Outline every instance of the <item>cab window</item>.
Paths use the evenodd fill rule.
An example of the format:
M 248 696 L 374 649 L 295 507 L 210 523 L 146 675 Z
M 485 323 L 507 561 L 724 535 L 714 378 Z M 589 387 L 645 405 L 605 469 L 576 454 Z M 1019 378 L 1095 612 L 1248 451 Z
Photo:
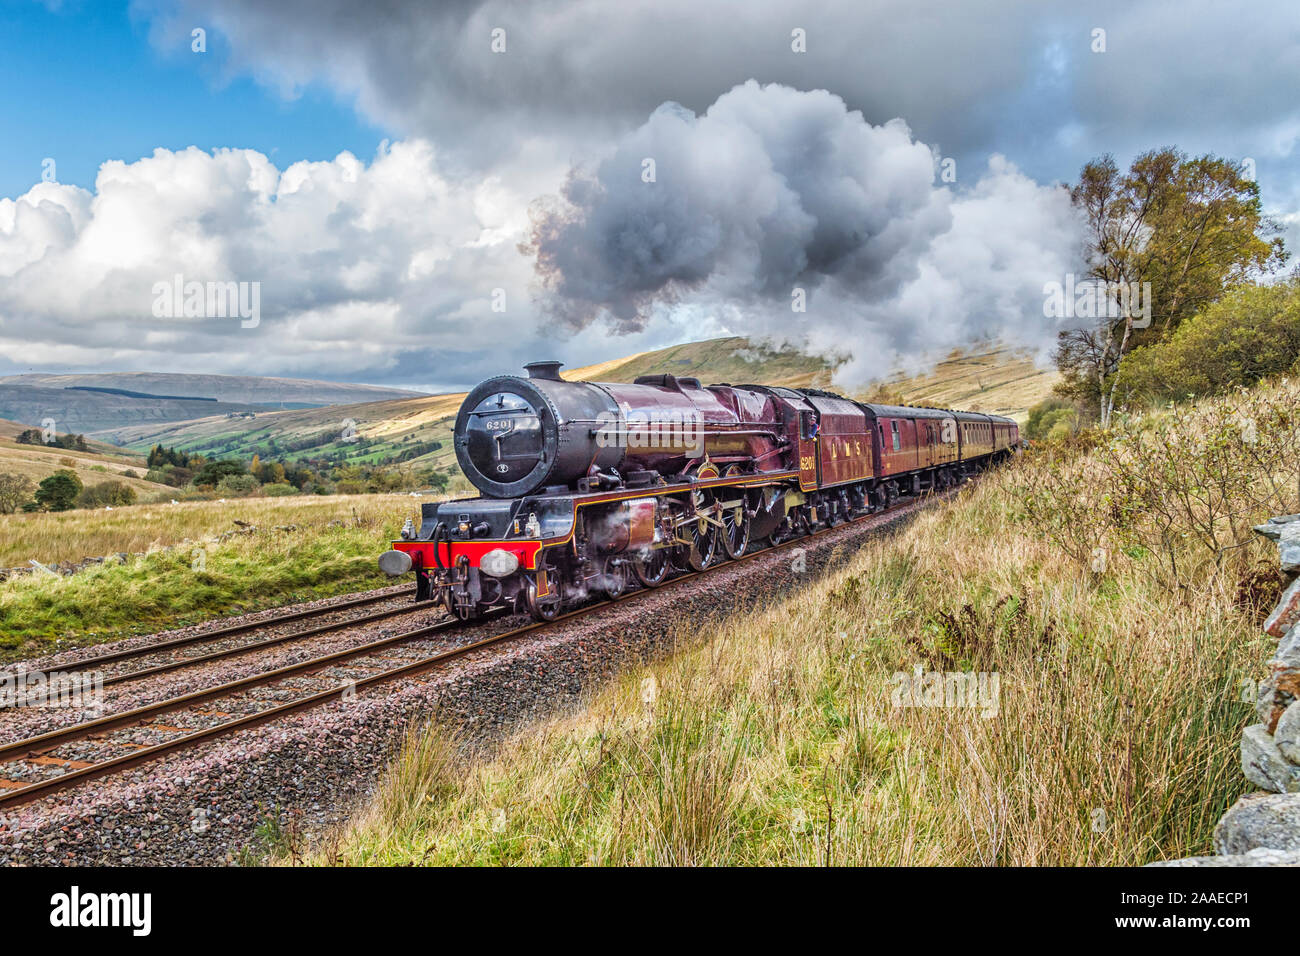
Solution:
M 801 425 L 801 438 L 806 439 L 811 439 L 816 434 L 815 419 L 815 414 L 810 411 L 805 411 L 800 415 Z

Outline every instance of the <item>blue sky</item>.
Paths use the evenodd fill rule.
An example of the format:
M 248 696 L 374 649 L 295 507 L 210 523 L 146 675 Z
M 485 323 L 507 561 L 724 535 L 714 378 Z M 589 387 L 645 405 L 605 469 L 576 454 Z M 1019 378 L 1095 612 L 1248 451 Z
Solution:
M 257 149 L 282 166 L 299 159 L 328 160 L 344 149 L 368 159 L 387 133 L 358 115 L 356 110 L 320 84 L 310 84 L 292 100 L 244 75 L 223 76 L 229 46 L 221 32 L 209 31 L 206 54 L 194 54 L 186 43 L 164 52 L 150 44 L 148 24 L 141 15 L 131 16 L 129 4 L 102 0 L 65 2 L 55 10 L 28 0 L 4 0 L 0 5 L 0 108 L 0 196 L 17 197 L 40 180 L 44 158 L 54 158 L 59 181 L 91 189 L 100 164 L 112 158 L 132 162 L 162 147 L 175 150 L 194 145 L 205 150 L 233 146 Z

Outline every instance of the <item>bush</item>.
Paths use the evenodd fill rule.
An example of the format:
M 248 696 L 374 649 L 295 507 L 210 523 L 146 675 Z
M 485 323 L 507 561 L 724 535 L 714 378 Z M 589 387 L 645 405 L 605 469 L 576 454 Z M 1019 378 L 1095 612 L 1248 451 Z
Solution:
M 249 495 L 262 487 L 254 476 L 246 474 L 232 475 L 222 478 L 216 485 L 216 491 L 222 495 L 232 497 Z
M 36 488 L 35 482 L 25 476 L 12 473 L 0 473 L 0 514 L 11 514 L 16 512 L 25 504 L 29 503 Z
M 282 482 L 278 483 L 272 483 L 261 487 L 265 495 L 274 497 L 294 495 L 298 491 L 290 484 Z
M 1030 408 L 1025 430 L 1025 437 L 1031 440 L 1049 439 L 1054 440 L 1068 436 L 1079 429 L 1080 419 L 1078 411 L 1072 402 L 1061 398 L 1050 398 Z
M 1086 430 L 1062 446 L 1048 446 L 1026 455 L 1010 473 L 1025 519 L 1063 555 L 1099 576 L 1121 555 L 1131 559 L 1171 592 L 1217 574 L 1234 554 L 1242 553 L 1255 539 L 1251 526 L 1271 514 L 1292 513 L 1300 506 L 1300 389 L 1292 385 L 1237 394 L 1197 404 L 1175 404 L 1160 412 L 1124 420 L 1105 433 Z
M 181 488 L 189 484 L 194 478 L 194 472 L 188 468 L 169 465 L 156 468 L 151 468 L 147 473 L 144 479 L 152 482 L 164 484 L 177 488 Z
M 1276 285 L 1240 288 L 1185 322 L 1165 341 L 1135 350 L 1124 360 L 1119 373 L 1119 394 L 1127 402 L 1141 403 L 1213 395 L 1291 371 L 1300 359 L 1300 278 Z
M 82 508 L 97 508 L 109 506 L 115 507 L 133 504 L 137 499 L 137 495 L 134 489 L 120 481 L 107 481 L 83 490 L 76 498 L 76 506 Z

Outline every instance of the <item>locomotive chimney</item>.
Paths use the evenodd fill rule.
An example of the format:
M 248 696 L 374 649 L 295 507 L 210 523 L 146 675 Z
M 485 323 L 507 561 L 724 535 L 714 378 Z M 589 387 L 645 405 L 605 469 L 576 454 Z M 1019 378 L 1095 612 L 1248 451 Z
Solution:
M 564 363 L 556 361 L 541 361 L 529 363 L 524 366 L 530 379 L 561 381 L 559 370 Z

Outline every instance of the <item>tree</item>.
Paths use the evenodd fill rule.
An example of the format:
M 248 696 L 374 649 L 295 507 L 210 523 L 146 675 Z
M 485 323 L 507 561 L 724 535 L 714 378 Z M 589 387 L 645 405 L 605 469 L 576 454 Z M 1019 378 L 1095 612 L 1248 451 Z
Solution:
M 43 444 L 43 436 L 41 431 L 37 429 L 26 429 L 16 436 L 16 442 L 24 444 Z
M 41 482 L 35 494 L 36 504 L 49 511 L 64 511 L 72 509 L 77 498 L 84 488 L 81 480 L 71 470 L 61 470 L 48 477 Z
M 25 476 L 12 473 L 0 473 L 0 514 L 11 514 L 17 512 L 21 506 L 30 501 L 36 489 L 35 483 Z
M 1171 147 L 1137 156 L 1127 173 L 1121 173 L 1111 155 L 1087 163 L 1071 193 L 1072 202 L 1083 213 L 1087 226 L 1087 278 L 1104 284 L 1109 302 L 1118 303 L 1121 290 L 1149 288 L 1144 301 L 1150 308 L 1150 327 L 1135 325 L 1133 311 L 1109 307 L 1095 324 L 1061 333 L 1056 362 L 1064 377 L 1060 392 L 1084 400 L 1096 408 L 1103 427 L 1109 426 L 1116 398 L 1116 374 L 1123 359 L 1133 347 L 1166 338 L 1183 320 L 1219 297 L 1228 287 L 1281 268 L 1287 257 L 1278 225 L 1263 215 L 1257 186 L 1234 162 L 1208 155 L 1192 159 Z

